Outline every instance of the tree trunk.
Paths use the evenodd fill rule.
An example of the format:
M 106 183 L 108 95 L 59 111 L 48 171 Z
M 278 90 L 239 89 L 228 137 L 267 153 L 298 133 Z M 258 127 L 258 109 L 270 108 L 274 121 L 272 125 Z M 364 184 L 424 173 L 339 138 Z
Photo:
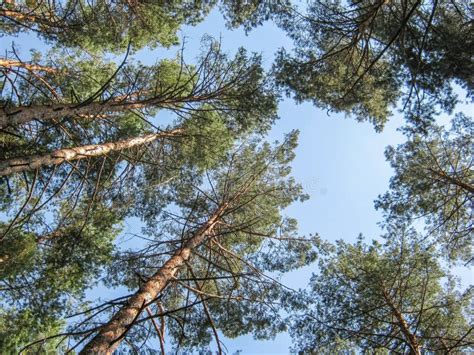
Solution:
M 408 325 L 403 316 L 396 306 L 395 306 L 388 293 L 384 288 L 383 291 L 383 296 L 388 305 L 392 309 L 392 313 L 396 318 L 399 325 L 401 331 L 404 335 L 406 339 L 409 343 L 412 353 L 416 355 L 421 355 L 421 348 L 416 335 L 411 332 Z
M 120 101 L 122 100 L 113 99 L 103 102 L 94 102 L 86 104 L 61 104 L 34 106 L 22 106 L 10 108 L 4 108 L 0 109 L 0 128 L 13 127 L 22 124 L 30 122 L 36 119 L 42 121 L 46 121 L 62 117 L 100 117 L 101 114 L 107 113 L 122 112 L 131 109 L 139 109 L 149 107 L 159 107 L 164 108 L 186 103 L 194 103 L 212 99 L 216 97 L 219 93 L 218 92 L 199 96 L 195 96 L 171 97 L 168 95 L 140 100 Z
M 39 65 L 33 64 L 24 63 L 24 62 L 7 59 L 1 59 L 0 57 L 0 66 L 2 67 L 9 68 L 13 68 L 17 67 L 20 68 L 24 68 L 30 71 L 42 71 L 50 73 L 55 73 L 56 69 Z
M 181 129 L 174 130 L 132 138 L 126 140 L 101 144 L 83 146 L 71 148 L 59 149 L 53 152 L 42 154 L 33 155 L 28 157 L 7 159 L 0 162 L 0 176 L 8 175 L 19 172 L 34 170 L 46 165 L 57 165 L 67 161 L 71 161 L 93 157 L 103 156 L 113 151 L 118 151 L 142 145 L 151 142 L 160 138 L 173 137 L 178 135 L 184 131 Z
M 125 104 L 115 103 L 109 101 L 104 103 L 95 102 L 84 105 L 76 104 L 62 104 L 35 106 L 24 106 L 13 108 L 9 110 L 4 109 L 0 113 L 0 128 L 11 127 L 29 122 L 35 119 L 43 121 L 46 121 L 65 116 L 72 117 L 95 117 L 104 112 L 114 112 L 123 111 L 126 109 Z
M 3 17 L 7 17 L 19 22 L 26 20 L 29 21 L 33 22 L 37 22 L 37 17 L 31 14 L 25 14 L 21 12 L 13 10 L 9 10 L 4 9 L 0 10 L 0 16 Z
M 466 191 L 472 194 L 474 194 L 474 186 L 470 185 L 470 184 L 451 176 L 447 174 L 443 171 L 436 170 L 431 168 L 427 169 L 437 176 L 442 179 L 446 182 L 457 186 Z
M 212 234 L 223 212 L 228 208 L 228 204 L 223 204 L 212 214 L 205 224 L 201 226 L 185 244 L 149 279 L 140 288 L 134 295 L 130 297 L 125 305 L 113 316 L 109 322 L 104 325 L 96 336 L 81 350 L 80 354 L 95 354 L 108 355 L 113 353 L 141 313 L 149 304 L 153 302 L 159 294 L 166 287 L 168 282 L 173 279 L 177 272 L 185 263 L 189 258 L 194 248 L 205 242 Z

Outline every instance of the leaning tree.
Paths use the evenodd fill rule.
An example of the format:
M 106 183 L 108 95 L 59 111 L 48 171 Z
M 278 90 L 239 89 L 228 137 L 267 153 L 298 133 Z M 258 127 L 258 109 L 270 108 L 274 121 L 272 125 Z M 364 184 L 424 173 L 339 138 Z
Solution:
M 2 311 L 3 319 L 18 319 L 18 327 L 1 330 L 2 340 L 13 349 L 36 333 L 46 335 L 64 324 L 60 320 L 65 313 L 79 306 L 84 298 L 84 290 L 94 284 L 113 257 L 114 240 L 120 232 L 124 219 L 139 214 L 134 206 L 140 204 L 156 210 L 172 202 L 167 187 L 174 179 L 201 173 L 219 160 L 236 138 L 251 130 L 264 132 L 275 118 L 276 100 L 271 87 L 267 83 L 258 57 L 239 50 L 234 59 L 224 55 L 217 44 L 211 42 L 196 65 L 187 65 L 180 56 L 174 60 L 164 60 L 153 66 L 144 66 L 137 63 L 116 65 L 87 58 L 74 52 L 68 56 L 61 51 L 44 60 L 37 55 L 27 63 L 21 61 L 4 63 L 2 69 L 5 79 L 2 95 L 1 123 L 1 194 L 0 209 L 5 215 L 0 227 L 0 255 Z M 154 193 L 146 194 L 153 187 Z
M 69 336 L 79 340 L 72 349 L 83 347 L 81 353 L 110 353 L 118 348 L 139 351 L 146 343 L 151 349 L 159 347 L 165 352 L 164 339 L 171 339 L 177 348 L 208 348 L 210 341 L 215 340 L 218 351 L 223 352 L 219 333 L 229 337 L 250 333 L 260 338 L 267 338 L 285 329 L 277 300 L 282 288 L 276 279 L 278 273 L 292 270 L 314 260 L 313 238 L 304 239 L 296 236 L 296 222 L 282 216 L 282 210 L 295 200 L 307 198 L 290 176 L 289 162 L 293 159 L 296 136 L 293 132 L 283 144 L 275 147 L 253 141 L 241 143 L 223 157 L 220 165 L 207 170 L 202 177 L 196 176 L 183 180 L 177 179 L 170 191 L 174 207 L 157 211 L 145 211 L 147 226 L 140 237 L 147 241 L 142 247 L 124 251 L 116 256 L 105 282 L 111 286 L 126 285 L 133 292 L 77 313 L 80 320 L 63 334 L 58 334 L 54 339 Z M 150 338 L 158 338 L 158 343 L 149 342 Z

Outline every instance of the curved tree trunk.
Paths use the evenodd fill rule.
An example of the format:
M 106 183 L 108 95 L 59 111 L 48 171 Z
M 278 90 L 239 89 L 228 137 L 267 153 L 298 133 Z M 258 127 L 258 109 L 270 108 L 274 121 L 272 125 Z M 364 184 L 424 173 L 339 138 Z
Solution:
M 177 272 L 185 263 L 189 258 L 194 248 L 200 245 L 212 237 L 213 232 L 222 214 L 227 208 L 229 204 L 223 204 L 212 214 L 205 224 L 201 226 L 185 244 L 177 251 L 173 255 L 151 278 L 146 281 L 134 295 L 130 297 L 125 305 L 113 316 L 109 322 L 104 325 L 96 336 L 81 350 L 80 354 L 95 354 L 108 355 L 113 353 L 139 316 L 156 298 L 159 294 L 167 285 L 169 281 L 173 279 Z
M 19 172 L 34 170 L 43 166 L 50 165 L 57 165 L 67 161 L 71 161 L 93 157 L 103 156 L 113 151 L 118 151 L 142 145 L 151 142 L 160 138 L 173 137 L 182 133 L 183 129 L 175 129 L 175 130 L 131 138 L 126 140 L 101 144 L 83 146 L 71 148 L 60 149 L 49 153 L 34 155 L 27 157 L 7 159 L 0 162 L 0 176 L 8 175 Z

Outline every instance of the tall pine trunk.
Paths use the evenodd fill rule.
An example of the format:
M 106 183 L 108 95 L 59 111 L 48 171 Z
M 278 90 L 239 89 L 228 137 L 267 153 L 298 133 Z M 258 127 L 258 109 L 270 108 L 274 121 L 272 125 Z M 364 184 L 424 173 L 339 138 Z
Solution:
M 206 223 L 202 225 L 182 247 L 174 253 L 154 275 L 146 281 L 134 295 L 130 297 L 125 305 L 101 328 L 99 332 L 89 343 L 85 345 L 80 354 L 111 354 L 118 346 L 139 316 L 156 298 L 164 289 L 170 280 L 172 280 L 178 271 L 190 257 L 193 249 L 205 242 L 213 235 L 214 230 L 220 219 L 220 216 L 228 209 L 228 204 L 224 203 L 210 216 Z
M 175 107 L 185 103 L 197 103 L 212 100 L 223 93 L 217 91 L 211 94 L 180 96 L 174 97 L 171 95 L 164 95 L 164 97 L 155 97 L 147 99 L 125 101 L 114 99 L 102 102 L 95 102 L 84 104 L 64 104 L 42 105 L 23 106 L 0 109 L 0 128 L 12 127 L 30 122 L 34 120 L 47 121 L 63 117 L 99 117 L 105 113 L 123 112 L 130 109 L 140 109 L 148 107 L 158 107 L 162 108 Z
M 384 299 L 392 310 L 392 314 L 394 315 L 397 320 L 398 325 L 402 333 L 405 337 L 408 342 L 412 352 L 415 355 L 421 355 L 420 345 L 417 338 L 415 334 L 410 331 L 409 326 L 400 311 L 395 305 L 386 289 L 383 287 L 382 291 Z
M 34 120 L 47 121 L 63 117 L 93 117 L 98 116 L 105 112 L 116 112 L 125 111 L 126 109 L 141 108 L 147 106 L 143 103 L 136 103 L 133 105 L 124 102 L 120 103 L 110 101 L 106 102 L 94 102 L 82 105 L 80 104 L 60 104 L 35 106 L 22 106 L 9 109 L 3 109 L 0 113 L 0 128 L 13 127 L 22 124 L 30 122 Z
M 51 73 L 55 73 L 57 70 L 51 67 L 48 67 L 35 64 L 31 64 L 20 61 L 12 60 L 10 59 L 0 58 L 0 66 L 6 68 L 22 68 L 26 69 L 30 71 L 42 71 Z
M 5 17 L 13 20 L 20 23 L 23 21 L 40 22 L 36 16 L 30 13 L 31 14 L 26 14 L 19 11 L 14 10 L 0 9 L 0 17 Z
M 59 149 L 50 153 L 38 154 L 26 157 L 13 158 L 0 161 L 0 176 L 10 175 L 10 174 L 38 169 L 43 166 L 60 164 L 66 161 L 71 161 L 94 157 L 103 156 L 113 151 L 118 151 L 146 144 L 161 138 L 174 137 L 182 133 L 183 129 L 176 129 L 170 131 L 136 137 L 116 142 L 113 142 L 69 148 Z

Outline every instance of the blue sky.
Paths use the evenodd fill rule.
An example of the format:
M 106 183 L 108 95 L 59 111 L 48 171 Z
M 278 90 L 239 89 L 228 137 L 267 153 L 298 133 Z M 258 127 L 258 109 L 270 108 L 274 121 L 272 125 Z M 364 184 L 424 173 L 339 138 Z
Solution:
M 354 241 L 359 233 L 363 233 L 367 238 L 377 238 L 380 232 L 377 223 L 381 221 L 381 215 L 373 208 L 373 200 L 386 191 L 392 171 L 384 157 L 384 148 L 390 144 L 397 144 L 403 142 L 403 136 L 396 130 L 402 123 L 401 115 L 395 115 L 382 132 L 377 134 L 370 123 L 359 123 L 340 114 L 328 114 L 308 104 L 297 105 L 290 99 L 285 99 L 280 105 L 279 112 L 280 118 L 269 134 L 269 140 L 282 139 L 283 135 L 293 129 L 300 129 L 300 138 L 292 173 L 310 195 L 310 200 L 300 204 L 296 204 L 287 209 L 287 214 L 298 219 L 301 235 L 318 233 L 322 238 L 332 241 L 339 239 Z M 270 68 L 276 49 L 283 47 L 291 50 L 292 44 L 271 22 L 252 31 L 246 36 L 243 30 L 227 30 L 221 15 L 214 10 L 201 25 L 194 27 L 185 27 L 180 34 L 185 40 L 185 55 L 189 62 L 198 55 L 201 37 L 205 34 L 209 34 L 216 38 L 221 38 L 223 49 L 232 53 L 241 45 L 251 51 L 262 53 L 265 65 Z M 230 354 L 240 349 L 244 354 L 287 353 L 290 342 L 288 335 L 282 334 L 273 341 L 259 342 L 253 340 L 251 336 L 225 340 L 225 344 Z M 157 58 L 174 56 L 178 48 L 139 51 L 134 57 L 147 64 L 153 64 Z M 311 266 L 285 276 L 284 280 L 287 285 L 294 288 L 303 288 L 312 272 Z M 38 47 L 39 40 L 32 36 L 21 36 L 14 39 L 24 55 L 28 47 Z M 129 220 L 126 224 L 126 230 L 137 233 L 141 226 L 134 220 Z M 10 45 L 11 41 L 3 38 L 0 49 L 7 49 Z M 469 283 L 474 283 L 473 277 L 463 272 L 463 278 Z M 100 294 L 104 298 L 113 295 Z
M 403 136 L 397 130 L 402 121 L 400 116 L 393 117 L 382 133 L 376 133 L 370 122 L 360 123 L 341 114 L 329 114 L 307 103 L 298 105 L 292 99 L 286 99 L 279 105 L 279 119 L 269 134 L 269 140 L 281 140 L 284 134 L 294 129 L 300 130 L 299 143 L 293 165 L 293 174 L 310 195 L 310 199 L 303 203 L 295 204 L 287 209 L 287 214 L 298 219 L 301 235 L 318 233 L 322 238 L 333 241 L 337 239 L 355 240 L 360 232 L 369 238 L 377 237 L 380 231 L 377 224 L 381 219 L 381 214 L 374 210 L 373 201 L 388 189 L 388 181 L 393 172 L 384 157 L 384 148 L 389 144 L 397 144 L 403 142 Z M 282 47 L 292 49 L 292 43 L 277 27 L 270 23 L 251 31 L 247 37 L 242 29 L 230 31 L 226 29 L 222 17 L 216 10 L 200 26 L 183 28 L 182 35 L 185 39 L 185 55 L 192 57 L 194 53 L 198 54 L 200 38 L 205 34 L 209 34 L 216 38 L 221 38 L 222 48 L 232 53 L 241 45 L 251 51 L 262 53 L 264 64 L 269 68 L 273 62 L 275 51 Z M 225 344 L 230 354 L 241 349 L 243 354 L 267 354 L 287 353 L 291 342 L 288 334 L 280 334 L 274 341 L 254 341 L 251 336 L 245 336 L 234 339 L 225 339 Z M 284 283 L 293 288 L 304 288 L 314 267 L 309 267 L 289 274 L 284 277 Z M 142 50 L 137 56 L 141 61 L 152 63 L 155 59 L 148 50 Z M 173 48 L 169 54 L 175 53 Z
M 329 114 L 307 103 L 298 105 L 292 99 L 286 99 L 279 105 L 279 119 L 269 134 L 269 140 L 282 139 L 283 135 L 293 129 L 300 130 L 299 144 L 293 164 L 293 174 L 311 197 L 305 203 L 295 204 L 287 209 L 287 215 L 297 218 L 301 235 L 318 233 L 322 238 L 332 241 L 343 239 L 347 241 L 355 241 L 360 232 L 368 239 L 377 238 L 381 232 L 377 224 L 382 220 L 381 214 L 374 209 L 373 201 L 388 189 L 389 180 L 393 172 L 389 164 L 385 161 L 384 150 L 387 145 L 395 145 L 404 142 L 404 136 L 396 130 L 402 125 L 402 116 L 394 111 L 394 115 L 381 133 L 376 133 L 371 124 L 367 122 L 361 123 L 342 114 Z M 185 27 L 182 32 L 185 42 L 185 54 L 197 53 L 200 39 L 204 34 L 208 34 L 221 39 L 223 49 L 233 52 L 240 46 L 262 54 L 265 66 L 270 67 L 276 51 L 281 47 L 292 49 L 292 43 L 273 23 L 267 23 L 246 35 L 242 29 L 228 31 L 221 16 L 216 10 L 202 23 L 195 27 Z M 256 341 L 250 336 L 224 340 L 229 354 L 241 349 L 243 354 L 266 354 L 287 353 L 291 342 L 288 334 L 281 334 L 271 341 Z M 284 283 L 293 288 L 304 288 L 315 266 L 311 266 L 285 275 Z M 459 272 L 465 284 L 474 284 L 474 276 L 464 269 Z M 459 105 L 465 112 L 472 114 L 472 106 Z

